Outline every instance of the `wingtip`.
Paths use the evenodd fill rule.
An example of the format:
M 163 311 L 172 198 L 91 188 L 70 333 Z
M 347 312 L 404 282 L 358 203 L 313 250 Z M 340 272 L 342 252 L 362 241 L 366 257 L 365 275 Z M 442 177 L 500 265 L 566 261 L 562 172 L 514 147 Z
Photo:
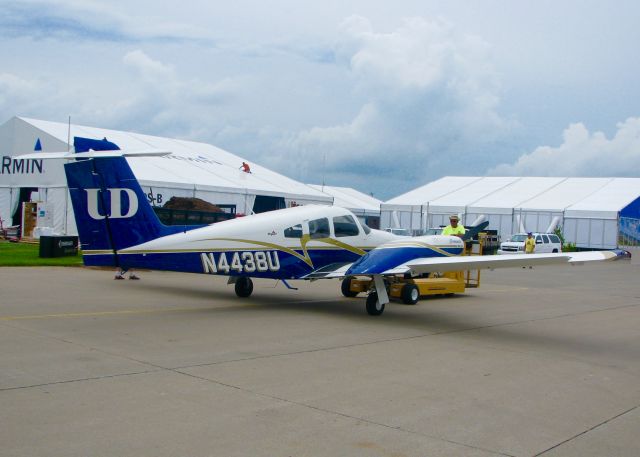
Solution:
M 612 255 L 612 260 L 629 259 L 631 259 L 632 255 L 630 251 L 621 249 L 617 249 L 619 250 L 615 250 L 611 251 Z

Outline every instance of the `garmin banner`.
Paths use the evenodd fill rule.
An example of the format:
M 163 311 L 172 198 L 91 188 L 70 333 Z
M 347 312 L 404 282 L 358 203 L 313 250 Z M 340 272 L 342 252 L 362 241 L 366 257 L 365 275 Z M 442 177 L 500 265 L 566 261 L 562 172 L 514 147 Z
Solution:
M 44 160 L 40 159 L 23 159 L 14 157 L 30 152 L 26 151 L 14 156 L 8 153 L 2 154 L 0 165 L 0 187 L 37 187 L 66 186 L 66 180 L 63 167 L 65 160 L 57 159 Z M 95 139 L 79 137 L 74 137 L 74 147 L 76 152 L 115 150 L 121 149 L 116 144 L 105 139 Z M 34 152 L 42 151 L 42 144 L 39 137 L 35 141 Z

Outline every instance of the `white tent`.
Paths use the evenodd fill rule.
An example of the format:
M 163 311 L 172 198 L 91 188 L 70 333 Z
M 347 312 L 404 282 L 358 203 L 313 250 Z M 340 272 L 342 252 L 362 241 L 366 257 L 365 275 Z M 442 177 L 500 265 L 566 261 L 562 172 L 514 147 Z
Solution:
M 33 152 L 37 144 L 43 152 L 54 152 L 71 150 L 74 136 L 99 140 L 105 138 L 122 149 L 137 150 L 153 148 L 171 151 L 171 156 L 128 159 L 131 167 L 151 201 L 160 206 L 174 196 L 200 198 L 215 204 L 234 204 L 238 213 L 251 213 L 257 196 L 264 198 L 274 197 L 283 199 L 286 207 L 311 203 L 332 204 L 331 197 L 306 185 L 256 164 L 251 163 L 251 174 L 240 170 L 241 163 L 247 160 L 209 144 L 133 133 L 15 117 L 0 126 L 0 145 L 3 157 L 0 166 L 0 218 L 9 222 L 18 204 L 20 188 L 35 188 L 39 190 L 38 197 L 52 206 L 55 231 L 63 233 L 76 233 L 63 170 L 63 161 L 14 160 L 13 156 Z
M 309 184 L 309 186 L 328 195 L 334 199 L 333 205 L 349 209 L 355 214 L 359 216 L 380 216 L 380 206 L 382 201 L 352 188 Z
M 584 248 L 614 248 L 618 245 L 623 223 L 629 218 L 628 227 L 638 227 L 636 220 L 640 220 L 640 178 L 578 178 L 556 177 L 445 177 L 381 204 L 382 227 L 399 227 L 419 230 L 444 224 L 449 214 L 461 215 L 464 224 L 470 224 L 482 219 L 490 220 L 489 228 L 496 229 L 504 237 L 520 231 L 548 231 L 558 226 L 562 227 L 566 240 Z M 635 228 L 624 236 L 639 240 L 640 235 Z
M 531 199 L 560 183 L 565 178 L 549 177 L 529 177 L 527 178 L 517 178 L 508 185 L 473 202 L 467 209 L 467 220 L 477 219 L 483 216 L 490 222 L 489 226 L 500 233 L 506 235 L 525 230 L 521 227 L 519 215 L 514 218 L 514 208 Z
M 309 186 L 328 195 L 333 198 L 333 204 L 340 207 L 347 208 L 369 225 L 374 228 L 379 227 L 380 209 L 382 201 L 352 188 L 309 184 Z
M 448 177 L 432 182 L 394 198 L 386 202 L 381 205 L 381 228 L 405 228 L 415 230 L 421 230 L 430 227 L 426 219 L 429 213 L 429 206 L 430 202 L 456 191 L 464 188 L 480 178 L 470 177 Z
M 564 234 L 579 246 L 585 246 L 606 249 L 615 247 L 620 241 L 619 236 L 625 238 L 624 243 L 628 244 L 633 241 L 640 242 L 640 178 L 614 178 L 586 198 L 566 208 L 564 212 Z
M 448 219 L 451 214 L 457 214 L 463 217 L 463 223 L 469 224 L 474 222 L 467 214 L 467 208 L 473 205 L 476 201 L 501 190 L 513 183 L 517 178 L 493 177 L 477 179 L 462 188 L 458 189 L 428 203 L 428 217 L 427 221 L 428 227 L 435 227 L 448 224 Z

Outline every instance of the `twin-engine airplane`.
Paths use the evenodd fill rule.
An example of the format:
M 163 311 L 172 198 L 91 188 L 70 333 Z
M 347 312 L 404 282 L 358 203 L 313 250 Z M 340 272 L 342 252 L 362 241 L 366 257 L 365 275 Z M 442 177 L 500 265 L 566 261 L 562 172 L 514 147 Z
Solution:
M 49 154 L 50 158 L 65 158 L 71 160 L 65 168 L 85 265 L 174 271 L 228 276 L 238 297 L 249 297 L 253 290 L 252 278 L 268 278 L 284 281 L 296 279 L 311 280 L 330 278 L 344 278 L 343 293 L 348 296 L 348 281 L 355 276 L 371 277 L 371 289 L 366 300 L 366 310 L 371 315 L 381 315 L 389 301 L 387 287 L 394 277 L 416 277 L 427 273 L 562 263 L 572 264 L 621 257 L 622 252 L 610 251 L 553 254 L 461 256 L 465 243 L 459 237 L 438 235 L 414 237 L 402 237 L 370 228 L 363 224 L 349 211 L 344 208 L 312 205 L 291 208 L 253 215 L 200 227 L 166 226 L 159 221 L 124 156 L 165 155 L 152 152 L 127 153 L 123 151 L 91 152 L 78 154 Z M 410 291 L 410 300 L 417 301 L 417 289 Z M 46 158 L 47 154 L 39 153 L 36 158 Z

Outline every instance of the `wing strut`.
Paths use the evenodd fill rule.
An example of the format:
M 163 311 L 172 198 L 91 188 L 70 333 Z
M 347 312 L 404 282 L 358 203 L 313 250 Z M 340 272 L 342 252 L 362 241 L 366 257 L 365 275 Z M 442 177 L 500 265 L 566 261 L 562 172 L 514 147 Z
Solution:
M 298 288 L 292 286 L 284 279 L 280 279 L 280 280 L 288 289 L 293 290 L 298 290 Z

